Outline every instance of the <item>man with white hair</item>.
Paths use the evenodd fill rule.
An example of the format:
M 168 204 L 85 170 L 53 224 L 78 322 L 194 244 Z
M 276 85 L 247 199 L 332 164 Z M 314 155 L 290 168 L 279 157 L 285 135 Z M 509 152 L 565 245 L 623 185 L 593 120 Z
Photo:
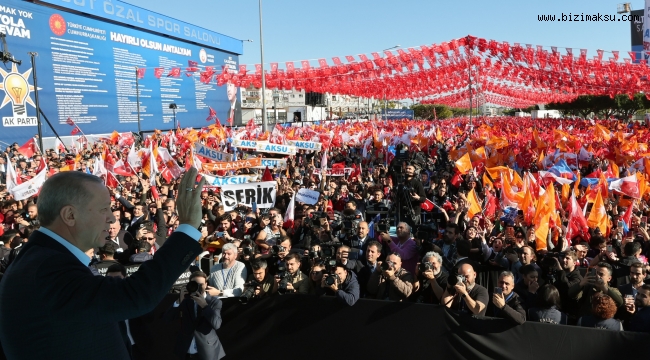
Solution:
M 242 294 L 247 275 L 247 271 L 245 265 L 241 262 L 237 261 L 238 251 L 237 247 L 231 243 L 223 245 L 222 252 L 222 261 L 211 268 L 208 282 L 209 286 L 206 290 L 210 296 L 227 297 L 238 297 Z
M 205 184 L 204 178 L 196 185 L 197 170 L 191 167 L 182 178 L 177 199 L 180 225 L 152 259 L 142 264 L 133 275 L 124 279 L 94 276 L 88 266 L 91 259 L 86 253 L 104 244 L 110 224 L 116 220 L 112 212 L 110 195 L 102 179 L 82 172 L 72 171 L 59 173 L 47 179 L 41 189 L 38 201 L 38 218 L 42 227 L 33 233 L 5 274 L 0 285 L 0 339 L 5 355 L 11 359 L 42 359 L 55 357 L 62 359 L 130 359 L 119 325 L 120 321 L 136 318 L 152 311 L 163 299 L 174 283 L 202 250 L 197 241 L 200 237 L 201 205 L 198 192 Z M 33 334 L 39 334 L 38 346 L 34 346 Z
M 416 268 L 414 288 L 415 290 L 409 299 L 418 303 L 441 304 L 441 299 L 448 282 L 448 275 L 442 268 L 443 261 L 441 255 L 433 251 L 426 253 Z

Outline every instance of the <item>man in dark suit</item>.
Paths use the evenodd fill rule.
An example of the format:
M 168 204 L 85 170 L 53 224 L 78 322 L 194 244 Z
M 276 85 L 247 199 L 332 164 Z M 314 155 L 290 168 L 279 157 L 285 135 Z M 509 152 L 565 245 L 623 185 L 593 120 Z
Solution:
M 226 355 L 215 331 L 221 327 L 221 312 L 222 304 L 221 300 L 206 293 L 207 281 L 207 275 L 201 271 L 196 271 L 191 274 L 189 286 L 194 281 L 198 286 L 198 290 L 189 295 L 186 288 L 182 288 L 179 298 L 165 314 L 164 318 L 170 322 L 179 318 L 183 319 L 179 336 L 174 351 L 179 358 L 184 359 L 218 360 Z
M 84 252 L 103 244 L 108 233 L 109 224 L 115 221 L 110 205 L 110 195 L 100 178 L 81 172 L 62 172 L 51 177 L 43 184 L 38 201 L 38 213 L 42 227 L 32 235 L 0 282 L 0 341 L 8 359 L 128 359 L 129 355 L 121 335 L 118 322 L 148 313 L 160 302 L 178 278 L 202 250 L 197 241 L 201 235 L 197 230 L 201 217 L 200 191 L 195 191 L 196 169 L 190 169 L 182 179 L 177 204 L 181 224 L 153 259 L 142 264 L 133 275 L 125 279 L 93 276 L 88 267 L 89 258 Z M 197 188 L 202 188 L 206 182 L 202 179 Z
M 363 259 L 368 245 L 369 240 L 373 240 L 368 238 L 369 230 L 368 223 L 364 221 L 360 221 L 357 227 L 357 234 L 348 238 L 343 239 L 342 243 L 350 247 L 349 259 L 354 260 L 359 260 Z
M 366 249 L 365 256 L 365 261 L 363 262 L 363 266 L 359 271 L 357 276 L 360 289 L 360 299 L 368 296 L 367 290 L 367 286 L 369 281 L 372 274 L 379 265 L 378 260 L 381 254 L 382 250 L 382 244 L 374 240 L 368 242 Z
M 146 221 L 146 217 L 144 211 L 144 205 L 136 204 L 133 208 L 132 212 L 132 216 L 130 224 L 127 230 L 133 237 L 136 237 L 137 232 L 140 228 L 140 225 Z M 124 198 L 120 198 L 120 200 L 122 199 Z
M 111 224 L 109 228 L 108 235 L 106 238 L 106 242 L 113 242 L 116 246 L 116 252 L 118 260 L 123 261 L 123 259 L 128 261 L 128 250 L 134 238 L 131 234 L 124 230 L 121 230 L 120 226 L 119 219 Z

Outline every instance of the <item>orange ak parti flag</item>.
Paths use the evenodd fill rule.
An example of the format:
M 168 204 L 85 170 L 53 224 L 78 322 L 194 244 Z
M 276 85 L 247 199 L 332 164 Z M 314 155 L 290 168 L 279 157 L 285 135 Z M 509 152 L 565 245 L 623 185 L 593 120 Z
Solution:
M 469 154 L 467 153 L 461 157 L 461 158 L 454 163 L 456 167 L 460 173 L 460 174 L 464 175 L 468 173 L 472 170 L 472 166 Z
M 469 205 L 468 214 L 469 219 L 471 219 L 477 214 L 481 213 L 482 209 L 474 188 L 467 194 L 467 200 Z
M 607 231 L 608 219 L 603 199 L 600 192 L 598 192 L 590 213 L 587 219 L 588 226 L 591 228 L 599 228 L 602 234 L 606 234 Z
M 487 174 L 487 172 L 484 172 L 482 176 L 482 178 L 483 186 L 488 188 L 492 190 L 495 190 L 494 184 L 490 180 Z

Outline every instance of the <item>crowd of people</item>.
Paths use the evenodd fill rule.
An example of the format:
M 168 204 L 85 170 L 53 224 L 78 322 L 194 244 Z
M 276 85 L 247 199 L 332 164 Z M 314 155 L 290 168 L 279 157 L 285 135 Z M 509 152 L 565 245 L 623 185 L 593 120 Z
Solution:
M 38 195 L 15 201 L 7 185 L 9 167 L 25 182 L 43 170 L 53 174 L 63 170 L 95 173 L 103 177 L 111 195 L 111 210 L 115 218 L 102 245 L 85 253 L 93 259 L 90 268 L 97 276 L 127 275 L 127 266 L 149 262 L 179 224 L 176 201 L 180 189 L 180 178 L 162 172 L 143 171 L 131 161 L 135 151 L 146 165 L 147 149 L 167 149 L 179 169 L 197 167 L 205 176 L 252 175 L 278 182 L 274 207 L 266 209 L 243 206 L 225 212 L 219 186 L 205 186 L 200 194 L 203 214 L 200 244 L 214 264 L 207 272 L 194 267 L 191 277 L 210 297 L 239 297 L 243 302 L 294 293 L 336 297 L 351 307 L 361 298 L 443 305 L 459 313 L 504 318 L 518 324 L 529 321 L 607 329 L 650 332 L 650 282 L 646 283 L 650 253 L 646 183 L 650 167 L 644 168 L 649 132 L 640 124 L 614 121 L 558 120 L 545 119 L 516 121 L 512 118 L 478 118 L 471 125 L 465 118 L 438 122 L 374 122 L 321 125 L 299 128 L 275 128 L 272 133 L 262 133 L 253 124 L 241 129 L 215 127 L 156 134 L 126 142 L 116 137 L 80 147 L 77 153 L 61 153 L 56 149 L 37 151 L 27 158 L 16 143 L 0 156 L 1 239 L 0 272 L 5 272 L 39 226 Z M 324 148 L 316 151 L 300 150 L 292 156 L 264 155 L 286 160 L 286 167 L 209 172 L 200 165 L 209 161 L 196 156 L 192 144 L 197 141 L 241 158 L 256 156 L 253 150 L 231 148 L 232 138 L 270 141 L 281 144 L 293 138 L 320 142 Z M 637 179 L 637 192 L 633 194 L 610 185 L 627 176 Z M 314 205 L 295 201 L 295 196 L 302 188 L 320 192 Z M 590 214 L 602 204 L 606 217 L 595 222 Z M 551 171 L 559 163 L 569 166 L 568 174 Z M 132 163 L 124 173 L 110 170 L 120 164 Z M 553 201 L 550 213 L 540 215 L 546 201 Z M 464 169 L 465 154 L 471 159 L 470 170 Z M 337 173 L 326 170 L 337 166 L 347 170 Z

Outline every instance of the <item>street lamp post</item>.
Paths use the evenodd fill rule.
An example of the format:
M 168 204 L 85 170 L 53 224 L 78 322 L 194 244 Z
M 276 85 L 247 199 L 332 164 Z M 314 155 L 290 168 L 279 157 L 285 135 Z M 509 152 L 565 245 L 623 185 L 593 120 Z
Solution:
M 274 124 L 277 124 L 278 122 L 278 114 L 277 103 L 279 99 L 279 94 L 275 89 L 273 92 L 274 110 Z
M 259 0 L 259 13 L 260 35 L 260 43 L 261 61 L 262 97 L 262 131 L 266 132 L 268 129 L 268 122 L 266 110 L 265 95 L 266 88 L 266 84 L 264 68 L 264 54 L 263 39 L 262 6 L 262 0 Z
M 175 130 L 177 127 L 176 113 L 177 105 L 176 103 L 170 103 L 169 106 L 170 110 L 171 108 L 173 112 L 173 125 Z

